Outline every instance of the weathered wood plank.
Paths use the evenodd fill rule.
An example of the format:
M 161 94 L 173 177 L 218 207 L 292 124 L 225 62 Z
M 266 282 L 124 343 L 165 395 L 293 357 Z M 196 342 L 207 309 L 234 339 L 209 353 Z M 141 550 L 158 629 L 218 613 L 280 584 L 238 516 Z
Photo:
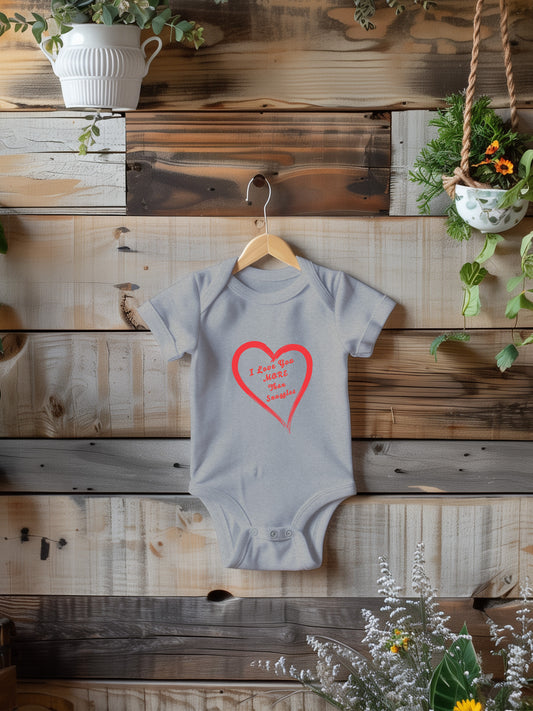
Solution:
M 471 48 L 473 6 L 460 0 L 446 0 L 428 14 L 410 5 L 400 17 L 384 5 L 375 15 L 377 29 L 368 34 L 355 23 L 351 1 L 340 6 L 330 0 L 306 0 L 295 5 L 284 0 L 264 4 L 261 0 L 237 0 L 221 9 L 209 1 L 185 0 L 178 7 L 183 16 L 198 19 L 206 28 L 207 46 L 196 53 L 171 44 L 155 59 L 143 84 L 140 108 L 185 110 L 212 109 L 272 109 L 434 107 L 448 93 L 466 87 Z M 19 37 L 12 33 L 1 39 L 5 59 L 0 71 L 0 108 L 17 108 L 63 106 L 58 80 L 28 33 Z M 498 0 L 486 0 L 482 26 L 482 45 L 478 73 L 478 91 L 494 96 L 499 106 L 508 104 L 498 25 Z M 523 102 L 533 100 L 530 78 L 533 64 L 531 9 L 525 0 L 511 0 L 509 18 L 518 99 Z M 15 10 L 27 15 L 33 10 L 44 14 L 49 8 L 45 0 L 4 0 L 3 11 L 11 15 Z
M 37 708 L 45 708 L 52 711 L 206 711 L 271 711 L 275 700 L 275 709 L 282 711 L 328 711 L 331 707 L 316 695 L 299 693 L 302 688 L 295 684 L 284 684 L 278 680 L 273 684 L 259 683 L 252 685 L 235 682 L 226 684 L 204 682 L 200 684 L 192 682 L 145 682 L 49 681 L 23 681 L 18 684 L 18 711 L 33 711 Z
M 55 112 L 0 112 L 0 156 L 14 154 L 19 156 L 18 161 L 31 161 L 31 156 L 37 153 L 77 153 L 79 148 L 78 136 L 90 122 L 86 117 L 90 112 L 59 111 Z M 125 137 L 126 120 L 124 116 L 104 112 L 98 124 L 100 135 L 95 138 L 95 144 L 88 147 L 88 152 L 124 153 L 126 148 Z M 84 164 L 82 157 L 79 164 L 81 169 Z
M 307 635 L 327 635 L 365 654 L 368 650 L 364 643 L 365 623 L 362 610 L 370 610 L 385 622 L 387 615 L 379 610 L 385 602 L 380 598 L 231 598 L 215 601 L 206 598 L 174 597 L 140 598 L 136 597 L 38 596 L 0 597 L 0 612 L 13 619 L 17 630 L 15 650 L 19 678 L 81 679 L 173 679 L 275 681 L 272 673 L 251 664 L 259 659 L 274 662 L 282 655 L 299 668 L 312 668 L 316 657 L 306 642 Z M 474 601 L 466 599 L 442 599 L 439 606 L 450 618 L 448 626 L 456 634 L 466 622 L 477 652 L 482 655 L 484 672 L 502 677 L 501 658 L 491 656 L 492 645 L 489 634 L 489 623 L 515 624 L 519 601 L 496 604 L 491 599 Z
M 147 437 L 190 437 L 189 397 L 188 393 L 189 357 L 166 364 L 151 333 L 83 333 L 55 333 L 13 334 L 4 337 L 5 354 L 0 361 L 2 396 L 0 400 L 0 437 Z M 524 348 L 517 363 L 503 376 L 496 367 L 494 355 L 511 340 L 511 332 L 481 331 L 475 333 L 471 344 L 446 344 L 436 363 L 427 350 L 435 332 L 420 331 L 385 331 L 378 340 L 373 356 L 368 359 L 349 359 L 348 383 L 352 420 L 352 436 L 356 438 L 481 439 L 532 440 L 533 349 Z
M 437 128 L 428 125 L 429 120 L 434 116 L 434 112 L 413 110 L 415 111 L 393 112 L 391 116 L 391 194 L 389 215 L 402 216 L 419 214 L 417 198 L 423 187 L 410 181 L 409 174 L 422 148 L 437 135 Z M 524 133 L 533 134 L 533 111 L 529 109 L 522 109 L 519 113 L 519 130 Z M 431 215 L 443 215 L 450 202 L 448 196 L 444 193 L 431 201 Z M 507 120 L 510 114 L 509 109 L 501 109 L 496 112 Z
M 79 163 L 82 158 L 73 154 L 49 154 L 34 154 L 27 162 L 22 155 L 11 154 L 0 157 L 0 180 L 4 187 L 0 192 L 0 201 L 3 206 L 14 209 L 19 206 L 37 209 L 53 206 L 68 207 L 73 211 L 78 211 L 86 206 L 99 207 L 102 213 L 109 208 L 124 207 L 125 198 L 124 157 L 117 154 L 89 154 L 83 158 L 83 166 Z
M 101 493 L 187 493 L 189 484 L 190 439 L 167 439 L 19 440 L 4 439 L 0 446 L 0 493 L 65 493 L 90 491 Z M 533 443 L 514 441 L 373 440 L 354 440 L 352 444 L 355 479 L 359 493 L 418 494 L 464 493 L 483 494 L 511 493 L 532 494 L 531 463 L 533 456 Z
M 26 113 L 0 113 L 0 206 L 5 209 L 30 208 L 34 210 L 43 208 L 49 211 L 55 208 L 77 210 L 84 207 L 98 208 L 102 211 L 106 208 L 124 207 L 126 198 L 124 130 L 125 120 L 120 117 L 109 117 L 100 122 L 102 130 L 100 139 L 86 156 L 79 156 L 77 138 L 88 121 L 72 112 L 53 114 Z
M 422 539 L 425 543 L 428 574 L 442 597 L 496 597 L 517 594 L 520 581 L 533 574 L 531 496 L 475 497 L 419 497 L 355 496 L 342 503 L 333 516 L 327 532 L 322 567 L 311 571 L 275 572 L 231 570 L 221 566 L 216 535 L 207 511 L 198 499 L 188 496 L 112 496 L 79 494 L 72 496 L 3 496 L 0 501 L 0 594 L 203 596 L 214 590 L 225 590 L 238 597 L 338 597 L 375 595 L 381 554 L 388 556 L 398 582 L 407 595 L 411 594 L 410 563 L 405 557 Z M 21 529 L 28 529 L 28 541 L 21 542 Z
M 206 114 L 178 113 L 139 113 L 129 116 L 127 124 L 128 215 L 261 215 L 269 192 L 265 189 L 251 188 L 247 205 L 243 188 L 257 172 L 277 183 L 267 209 L 269 215 L 362 215 L 387 213 L 389 199 L 390 115 L 381 113 L 210 113 Z
M 253 218 L 117 217 L 60 216 L 54 217 L 10 215 L 2 218 L 9 244 L 9 253 L 0 259 L 0 329 L 75 330 L 130 329 L 136 325 L 136 306 L 186 274 L 239 254 L 250 239 L 263 229 L 261 219 L 256 227 Z M 331 268 L 344 270 L 392 296 L 398 303 L 386 326 L 390 328 L 462 328 L 461 306 L 462 292 L 458 272 L 462 264 L 475 258 L 483 243 L 479 235 L 460 245 L 452 241 L 446 233 L 443 218 L 354 218 L 282 217 L 269 219 L 269 228 L 289 241 L 297 253 Z M 518 250 L 523 235 L 533 228 L 533 219 L 527 218 L 518 229 L 505 233 L 506 241 L 486 265 L 492 276 L 481 285 L 483 311 L 468 324 L 477 328 L 498 327 L 507 328 L 512 324 L 504 315 L 508 294 L 505 287 L 508 279 L 519 271 Z M 533 313 L 520 316 L 521 326 L 533 325 Z M 247 192 L 243 182 L 242 197 Z

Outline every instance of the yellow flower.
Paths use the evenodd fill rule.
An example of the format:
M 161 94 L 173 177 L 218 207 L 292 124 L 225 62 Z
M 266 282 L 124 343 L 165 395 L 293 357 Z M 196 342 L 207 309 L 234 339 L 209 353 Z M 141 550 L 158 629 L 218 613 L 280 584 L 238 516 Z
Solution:
M 453 710 L 454 711 L 482 711 L 482 707 L 481 703 L 472 699 L 462 700 L 457 702 Z
M 390 651 L 394 654 L 397 654 L 400 650 L 400 646 L 399 648 L 396 644 L 394 644 L 390 647 Z
M 498 140 L 494 140 L 488 147 L 485 152 L 486 155 L 492 155 L 500 148 Z
M 514 167 L 512 162 L 508 160 L 501 158 L 495 162 L 495 171 L 504 175 L 512 174 L 514 170 Z

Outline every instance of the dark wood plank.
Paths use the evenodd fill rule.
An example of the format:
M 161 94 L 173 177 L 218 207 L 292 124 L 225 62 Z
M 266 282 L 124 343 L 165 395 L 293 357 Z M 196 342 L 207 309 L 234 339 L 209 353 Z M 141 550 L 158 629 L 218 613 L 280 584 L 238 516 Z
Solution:
M 164 51 L 155 59 L 143 84 L 140 107 L 147 109 L 199 110 L 332 109 L 434 107 L 448 94 L 466 87 L 471 48 L 473 4 L 457 0 L 440 0 L 437 9 L 427 13 L 408 2 L 406 12 L 398 16 L 382 2 L 377 2 L 376 30 L 367 34 L 353 19 L 353 2 L 334 3 L 330 0 L 310 0 L 297 6 L 287 0 L 265 3 L 260 0 L 232 0 L 224 7 L 217 6 L 210 0 L 184 0 L 179 3 L 179 13 L 204 23 L 208 45 L 195 52 L 167 42 Z M 1 38 L 4 61 L 0 68 L 0 109 L 62 106 L 59 82 L 28 32 L 21 36 L 12 33 Z M 499 106 L 508 104 L 498 26 L 498 0 L 485 1 L 478 75 L 478 91 L 492 95 Z M 519 102 L 532 101 L 533 93 L 530 78 L 533 70 L 532 11 L 525 0 L 511 0 L 509 15 L 515 78 Z M 47 0 L 4 0 L 2 8 L 5 14 L 38 12 L 45 14 L 49 8 Z
M 18 707 L 17 704 L 17 687 L 16 666 L 11 666 L 0 670 L 0 708 L 3 711 L 16 711 Z
M 268 206 L 268 215 L 358 215 L 379 214 L 389 211 L 390 115 L 381 113 L 289 113 L 211 113 L 207 114 L 175 113 L 137 113 L 129 116 L 127 124 L 128 215 L 241 215 L 261 217 L 269 191 L 252 187 L 249 205 L 245 200 L 247 183 L 257 173 L 263 173 L 274 184 L 272 198 Z
M 383 601 L 379 598 L 271 598 L 237 599 L 215 590 L 207 598 L 171 597 L 0 596 L 0 612 L 14 620 L 17 630 L 14 649 L 20 678 L 44 678 L 273 680 L 273 674 L 251 666 L 251 662 L 258 659 L 275 660 L 284 654 L 290 662 L 303 667 L 312 666 L 314 655 L 306 643 L 306 635 L 325 635 L 339 640 L 361 651 L 365 651 L 363 609 L 368 609 L 379 615 Z M 500 660 L 490 655 L 489 620 L 494 620 L 500 625 L 514 622 L 519 602 L 496 604 L 491 600 L 454 599 L 442 599 L 441 608 L 451 616 L 450 627 L 456 633 L 466 621 L 477 650 L 483 655 L 485 672 L 501 674 Z
M 186 439 L 50 439 L 6 439 L 0 443 L 0 493 L 62 493 L 90 491 L 104 493 L 187 493 L 189 484 L 190 440 Z M 354 440 L 352 444 L 355 477 L 359 493 L 405 494 L 462 493 L 478 494 L 533 493 L 531 463 L 533 456 L 533 442 L 508 441 L 378 440 Z

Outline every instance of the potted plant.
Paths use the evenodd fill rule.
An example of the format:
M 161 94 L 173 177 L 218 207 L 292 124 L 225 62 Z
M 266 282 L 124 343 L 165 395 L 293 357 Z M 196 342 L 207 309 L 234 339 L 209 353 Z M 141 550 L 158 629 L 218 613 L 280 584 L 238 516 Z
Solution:
M 66 108 L 104 108 L 121 111 L 136 109 L 138 102 L 141 82 L 156 54 L 160 51 L 162 43 L 159 36 L 165 27 L 169 28 L 171 36 L 178 42 L 185 42 L 197 48 L 203 43 L 203 28 L 171 11 L 168 0 L 73 0 L 52 0 L 51 13 L 46 17 L 33 11 L 30 20 L 16 12 L 12 18 L 0 12 L 0 36 L 10 29 L 20 33 L 31 29 L 33 36 L 51 63 L 55 73 L 60 79 Z M 144 52 L 146 45 L 153 41 L 157 43 L 157 48 L 147 60 Z M 155 34 L 140 44 L 140 31 L 150 28 Z M 218 5 L 226 0 L 214 0 Z
M 482 96 L 474 102 L 472 109 L 469 166 L 473 186 L 455 185 L 455 200 L 447 209 L 447 230 L 451 237 L 460 241 L 470 238 L 473 226 L 486 234 L 500 232 L 515 226 L 525 214 L 529 200 L 533 200 L 533 176 L 532 169 L 533 151 L 528 150 L 528 143 L 532 137 L 517 132 L 490 107 L 490 97 Z M 438 110 L 436 116 L 429 121 L 429 125 L 437 127 L 437 136 L 422 149 L 409 174 L 410 180 L 421 185 L 423 189 L 417 199 L 420 213 L 429 215 L 431 211 L 430 203 L 437 196 L 445 191 L 443 176 L 451 176 L 460 167 L 463 142 L 463 119 L 465 100 L 464 93 L 450 95 L 446 100 L 448 107 Z
M 459 272 L 463 293 L 461 313 L 464 319 L 478 315 L 481 309 L 480 284 L 489 273 L 484 264 L 494 254 L 497 247 L 504 239 L 499 233 L 516 226 L 524 216 L 533 197 L 533 150 L 527 147 L 532 137 L 516 131 L 490 107 L 490 98 L 483 96 L 473 103 L 470 122 L 471 130 L 468 160 L 470 185 L 455 184 L 455 199 L 447 208 L 447 232 L 455 240 L 462 241 L 471 238 L 473 227 L 485 235 L 482 249 L 473 261 L 463 264 Z M 446 190 L 447 177 L 460 172 L 463 146 L 463 122 L 465 99 L 464 94 L 454 94 L 447 98 L 447 107 L 439 111 L 429 123 L 437 128 L 437 135 L 422 149 L 409 174 L 411 180 L 423 188 L 417 199 L 420 213 L 428 215 L 431 211 L 431 201 Z M 470 341 L 470 336 L 465 329 L 461 332 L 444 333 L 435 338 L 430 347 L 430 353 L 437 357 L 437 350 L 444 341 Z M 504 362 L 508 368 L 512 360 L 497 355 L 497 362 L 501 369 Z

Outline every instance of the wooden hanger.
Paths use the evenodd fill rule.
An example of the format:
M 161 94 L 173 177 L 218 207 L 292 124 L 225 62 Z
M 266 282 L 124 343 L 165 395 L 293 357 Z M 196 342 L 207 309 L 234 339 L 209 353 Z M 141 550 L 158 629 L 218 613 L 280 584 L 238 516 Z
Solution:
M 269 191 L 268 197 L 263 209 L 265 225 L 265 232 L 250 240 L 237 260 L 231 274 L 235 274 L 251 264 L 268 255 L 272 256 L 284 263 L 299 270 L 301 269 L 295 254 L 287 242 L 278 236 L 268 232 L 268 225 L 266 209 L 270 201 L 272 192 L 269 181 L 263 175 L 257 175 L 248 182 L 246 197 L 246 202 L 248 199 L 250 186 L 252 182 L 260 188 L 266 181 Z

